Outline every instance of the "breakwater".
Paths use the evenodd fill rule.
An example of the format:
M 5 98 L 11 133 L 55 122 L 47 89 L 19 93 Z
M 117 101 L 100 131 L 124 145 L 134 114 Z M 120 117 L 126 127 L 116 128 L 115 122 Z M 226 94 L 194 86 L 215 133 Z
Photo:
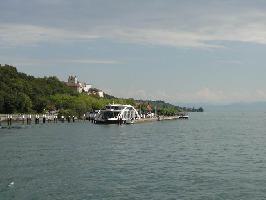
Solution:
M 176 120 L 180 117 L 178 116 L 159 116 L 155 118 L 142 118 L 135 121 L 137 123 L 153 122 L 157 121 L 172 120 Z

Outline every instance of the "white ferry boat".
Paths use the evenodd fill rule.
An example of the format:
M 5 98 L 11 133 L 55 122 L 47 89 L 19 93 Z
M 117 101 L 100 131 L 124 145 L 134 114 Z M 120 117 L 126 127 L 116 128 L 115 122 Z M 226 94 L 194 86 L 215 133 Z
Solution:
M 95 121 L 96 123 L 111 124 L 125 123 L 130 124 L 136 122 L 134 121 L 140 119 L 140 114 L 139 116 L 138 112 L 133 106 L 129 105 L 114 104 L 110 104 L 106 106 L 105 109 L 101 110 L 100 111 L 95 117 Z

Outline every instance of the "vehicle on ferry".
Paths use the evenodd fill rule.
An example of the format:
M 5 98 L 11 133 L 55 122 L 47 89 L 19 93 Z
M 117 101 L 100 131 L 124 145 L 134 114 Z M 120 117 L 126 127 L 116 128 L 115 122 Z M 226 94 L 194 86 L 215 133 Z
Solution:
M 140 118 L 140 116 L 138 112 L 134 107 L 130 105 L 114 104 L 109 104 L 95 116 L 95 122 L 98 123 L 109 124 L 124 123 L 131 124 L 135 122 L 135 120 L 141 119 Z

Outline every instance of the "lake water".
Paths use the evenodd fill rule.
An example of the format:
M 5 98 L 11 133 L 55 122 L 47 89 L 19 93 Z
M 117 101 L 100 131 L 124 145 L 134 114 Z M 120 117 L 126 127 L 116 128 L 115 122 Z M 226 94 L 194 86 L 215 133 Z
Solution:
M 39 199 L 50 200 L 62 199 L 66 200 L 93 199 L 156 199 L 160 200 L 169 199 L 258 199 L 266 199 L 266 112 L 256 113 L 252 112 L 246 113 L 209 113 L 193 113 L 190 120 L 165 121 L 151 123 L 119 126 L 115 125 L 95 125 L 88 122 L 73 123 L 43 124 L 28 126 L 21 129 L 0 129 L 0 200 L 16 199 L 22 200 Z

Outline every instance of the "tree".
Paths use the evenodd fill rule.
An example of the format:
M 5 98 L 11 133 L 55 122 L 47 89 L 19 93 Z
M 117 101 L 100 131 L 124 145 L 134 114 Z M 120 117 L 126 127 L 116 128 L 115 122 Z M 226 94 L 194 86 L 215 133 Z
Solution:
M 3 108 L 4 113 L 15 113 L 16 111 L 16 97 L 12 94 L 10 94 L 6 93 L 4 97 L 4 110 Z
M 16 110 L 19 112 L 26 113 L 30 112 L 32 108 L 32 104 L 31 99 L 27 95 L 23 93 L 19 93 L 17 97 L 17 105 Z

